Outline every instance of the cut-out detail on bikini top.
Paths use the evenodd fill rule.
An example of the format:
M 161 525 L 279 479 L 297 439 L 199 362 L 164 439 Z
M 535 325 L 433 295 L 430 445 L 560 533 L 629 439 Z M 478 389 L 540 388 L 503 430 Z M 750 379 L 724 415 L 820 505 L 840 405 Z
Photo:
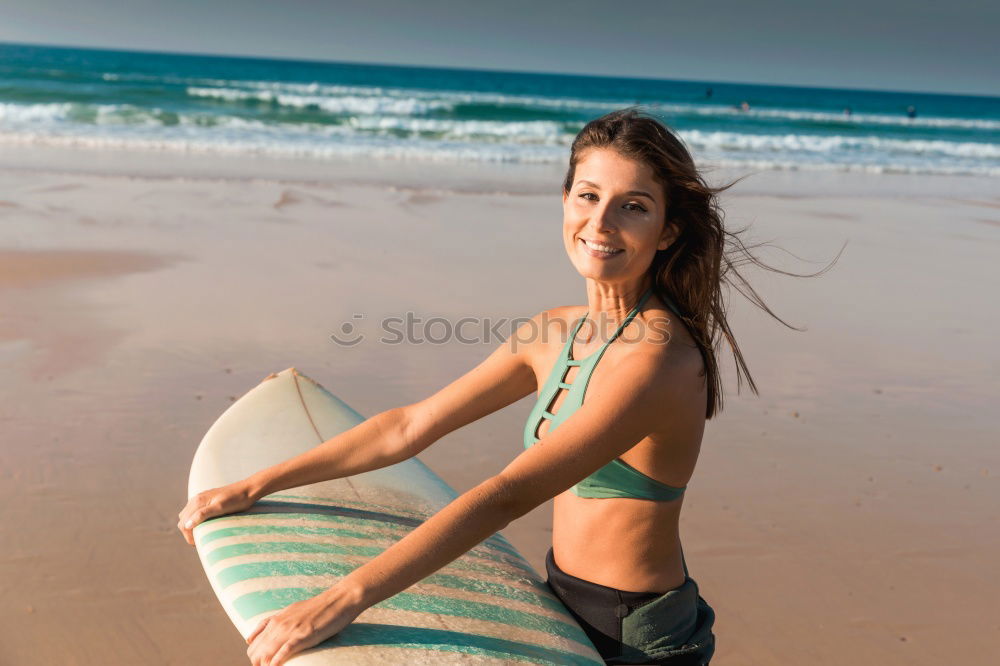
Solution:
M 582 405 L 591 374 L 608 346 L 635 317 L 652 292 L 648 288 L 637 304 L 610 338 L 595 352 L 579 360 L 572 359 L 572 346 L 579 330 L 586 319 L 588 313 L 579 319 L 555 363 L 527 420 L 524 431 L 524 448 L 528 448 L 538 441 L 537 432 L 542 420 L 547 419 L 551 422 L 546 434 L 554 430 Z M 670 501 L 682 496 L 687 487 L 674 487 L 651 478 L 618 457 L 570 488 L 573 493 L 583 498 L 634 498 L 658 501 Z M 549 411 L 561 389 L 566 391 L 566 395 L 557 413 Z M 569 368 L 574 365 L 581 367 L 572 383 L 565 381 Z M 678 308 L 671 302 L 667 302 L 669 308 L 679 315 Z

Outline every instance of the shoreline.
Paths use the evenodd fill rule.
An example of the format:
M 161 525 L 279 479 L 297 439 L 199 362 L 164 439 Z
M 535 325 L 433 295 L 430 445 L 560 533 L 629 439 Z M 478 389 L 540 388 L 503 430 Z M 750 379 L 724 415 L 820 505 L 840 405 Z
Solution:
M 566 170 L 563 164 L 430 161 L 373 157 L 316 159 L 207 154 L 192 155 L 140 150 L 73 149 L 42 146 L 5 146 L 0 156 L 0 172 L 33 172 L 53 174 L 116 177 L 136 177 L 165 180 L 187 179 L 257 181 L 314 185 L 373 185 L 396 189 L 447 193 L 534 195 L 558 193 Z M 780 170 L 724 167 L 707 169 L 706 180 L 715 187 L 747 175 L 747 179 L 735 186 L 742 195 L 779 196 L 783 198 L 820 197 L 894 197 L 927 196 L 943 198 L 990 198 L 995 191 L 997 179 L 988 176 L 886 173 L 877 174 L 832 170 Z

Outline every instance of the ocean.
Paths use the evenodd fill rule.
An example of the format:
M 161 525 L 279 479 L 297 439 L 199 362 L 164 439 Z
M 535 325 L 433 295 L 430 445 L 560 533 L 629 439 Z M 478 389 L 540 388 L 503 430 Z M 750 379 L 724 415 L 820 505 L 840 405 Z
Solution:
M 0 44 L 0 145 L 49 145 L 109 149 L 279 156 L 324 159 L 358 156 L 437 161 L 565 162 L 573 137 L 588 120 L 624 106 L 637 105 L 672 127 L 691 150 L 699 165 L 786 170 L 825 169 L 882 173 L 962 174 L 1000 176 L 1000 97 L 972 96 L 724 83 L 704 81 L 600 77 L 82 49 Z

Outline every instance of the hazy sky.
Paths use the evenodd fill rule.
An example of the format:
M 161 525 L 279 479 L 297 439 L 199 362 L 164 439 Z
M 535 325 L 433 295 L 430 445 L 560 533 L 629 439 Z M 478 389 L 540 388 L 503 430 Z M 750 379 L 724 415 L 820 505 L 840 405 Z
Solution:
M 842 0 L 820 3 L 807 0 L 727 0 L 678 2 L 661 0 L 547 2 L 543 0 L 500 0 L 462 3 L 451 0 L 368 0 L 361 2 L 283 0 L 4 0 L 0 6 L 0 41 L 167 51 L 302 58 L 309 59 L 743 82 L 1000 95 L 1000 2 L 987 0 Z

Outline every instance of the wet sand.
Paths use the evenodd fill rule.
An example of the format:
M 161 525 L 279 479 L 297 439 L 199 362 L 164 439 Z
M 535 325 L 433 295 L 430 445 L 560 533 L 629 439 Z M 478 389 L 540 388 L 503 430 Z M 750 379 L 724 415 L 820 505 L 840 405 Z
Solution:
M 377 321 L 388 316 L 517 318 L 560 304 L 584 303 L 583 283 L 565 257 L 560 234 L 559 169 L 366 163 L 331 165 L 60 155 L 36 151 L 0 160 L 0 499 L 3 503 L 0 626 L 2 664 L 247 664 L 244 644 L 215 599 L 193 551 L 176 530 L 192 454 L 205 431 L 227 406 L 268 374 L 295 365 L 366 415 L 423 398 L 481 361 L 499 342 L 381 343 Z M 763 172 L 723 195 L 727 222 L 795 253 L 762 250 L 765 258 L 790 271 L 815 271 L 847 241 L 840 263 L 822 278 L 799 279 L 752 272 L 747 275 L 777 313 L 806 332 L 789 331 L 733 294 L 732 323 L 762 394 L 736 393 L 732 364 L 726 360 L 727 407 L 708 424 L 699 465 L 686 496 L 681 532 L 691 573 L 716 611 L 718 649 L 713 664 L 991 664 L 1000 638 L 1000 582 L 994 574 L 1000 551 L 1000 446 L 996 289 L 1000 284 L 1000 200 L 989 180 Z M 532 403 L 529 398 L 438 441 L 420 457 L 461 492 L 500 470 L 521 451 L 520 432 Z M 545 504 L 503 531 L 540 571 L 550 538 L 551 502 Z M 348 349 L 329 336 L 360 312 L 365 341 Z

